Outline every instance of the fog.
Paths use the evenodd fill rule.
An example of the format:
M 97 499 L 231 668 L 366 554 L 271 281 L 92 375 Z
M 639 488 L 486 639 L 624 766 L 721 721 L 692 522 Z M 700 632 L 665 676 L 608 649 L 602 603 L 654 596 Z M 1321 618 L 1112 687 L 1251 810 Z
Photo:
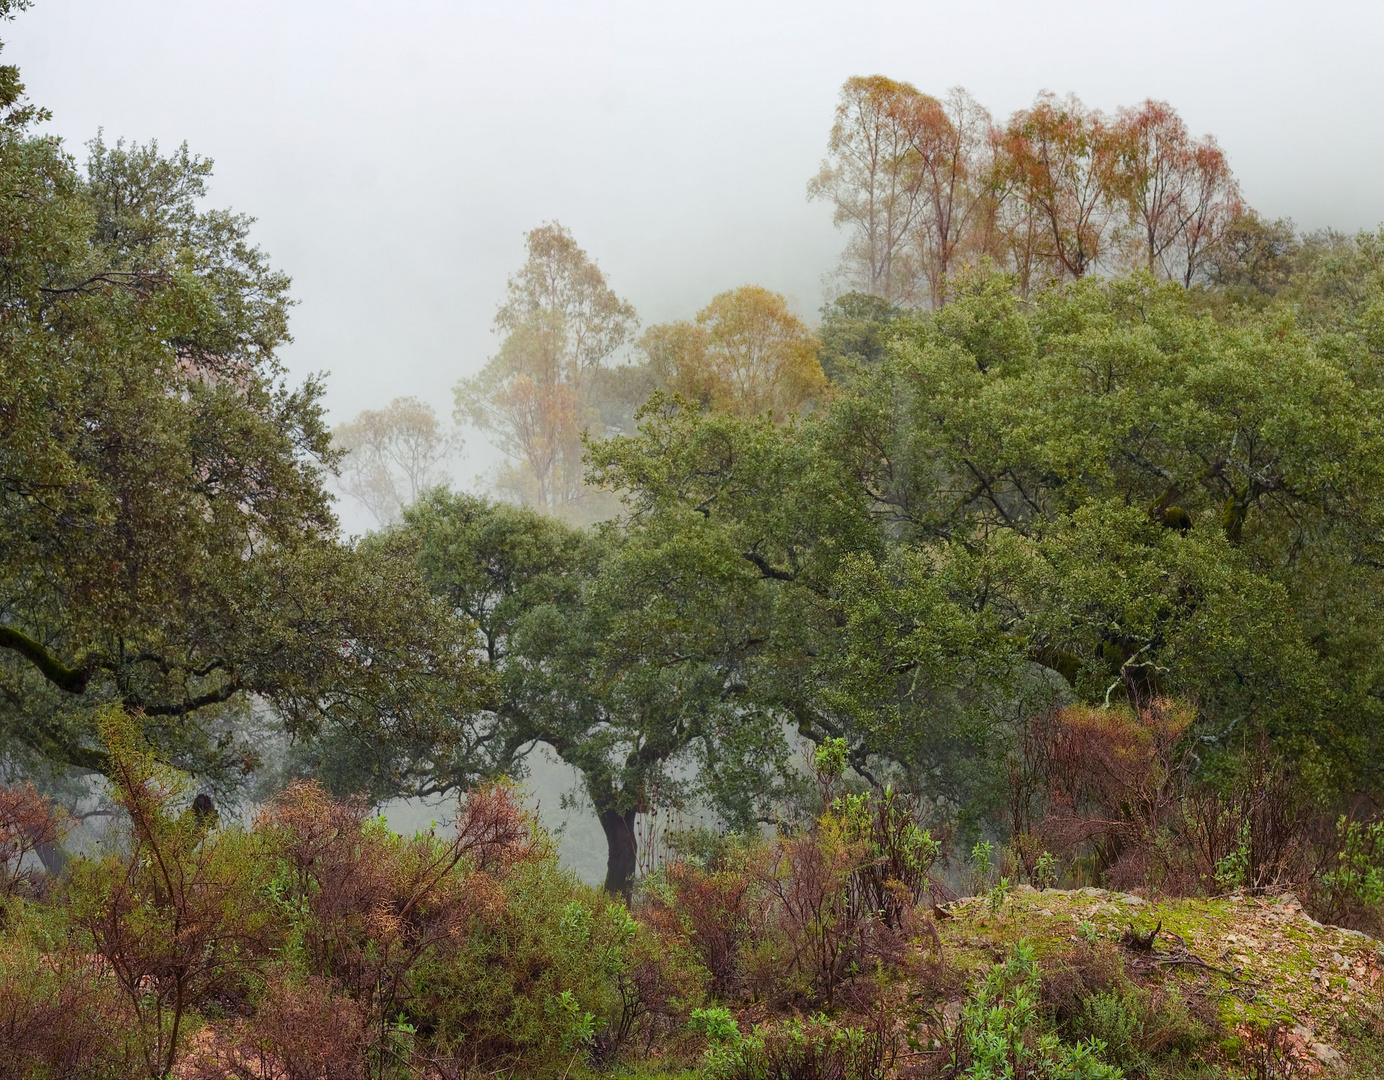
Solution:
M 805 201 L 805 182 L 819 167 L 839 85 L 851 74 L 885 73 L 936 94 L 960 83 L 1002 119 L 1046 87 L 1107 109 L 1153 97 L 1172 101 L 1194 131 L 1218 136 L 1251 204 L 1268 216 L 1292 215 L 1301 227 L 1365 228 L 1384 222 L 1384 117 L 1377 50 L 1384 37 L 1384 7 L 1362 3 L 1177 2 L 1152 5 L 1093 3 L 697 3 L 360 3 L 43 0 L 0 31 L 33 99 L 54 112 L 49 126 L 79 158 L 93 133 L 190 148 L 217 161 L 211 201 L 258 216 L 257 240 L 295 281 L 294 342 L 283 355 L 294 377 L 325 369 L 333 422 L 410 393 L 450 416 L 455 381 L 479 370 L 496 344 L 489 327 L 507 277 L 523 260 L 523 233 L 548 219 L 566 224 L 648 322 L 689 316 L 718 291 L 752 281 L 788 295 L 801 315 L 814 317 L 841 246 L 827 205 Z M 590 814 L 571 816 L 563 856 L 592 880 L 600 880 L 605 845 Z M 535 781 L 554 825 L 567 818 L 557 799 L 576 779 L 564 765 L 535 759 Z M 474 431 L 453 471 L 465 487 L 494 459 Z M 394 806 L 400 825 L 424 824 L 435 808 Z M 352 532 L 371 524 L 360 508 L 341 507 Z
M 565 223 L 647 322 L 688 316 L 721 289 L 752 281 L 787 294 L 803 316 L 815 315 L 840 246 L 827 205 L 805 201 L 805 181 L 818 169 L 839 85 L 850 74 L 887 73 L 935 94 L 961 83 L 1001 118 L 1047 87 L 1108 109 L 1153 97 L 1171 100 L 1195 131 L 1217 134 L 1253 205 L 1268 216 L 1292 215 L 1302 227 L 1370 228 L 1384 220 L 1384 113 L 1379 109 L 1384 8 L 1368 3 L 1016 3 L 581 3 L 363 3 L 43 0 L 0 30 L 33 98 L 55 114 L 49 126 L 80 157 L 91 134 L 181 143 L 217 161 L 212 200 L 258 216 L 257 239 L 295 282 L 294 343 L 284 355 L 294 374 L 329 370 L 328 404 L 336 422 L 402 394 L 418 395 L 449 416 L 453 383 L 479 369 L 496 345 L 489 326 L 507 276 L 523 261 L 522 233 L 547 219 Z M 473 432 L 456 475 L 466 484 L 489 459 Z

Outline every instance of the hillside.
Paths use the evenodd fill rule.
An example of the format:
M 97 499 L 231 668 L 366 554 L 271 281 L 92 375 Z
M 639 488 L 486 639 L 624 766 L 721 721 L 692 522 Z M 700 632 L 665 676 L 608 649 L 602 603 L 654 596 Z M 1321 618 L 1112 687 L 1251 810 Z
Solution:
M 1081 1013 L 1075 978 L 1118 983 L 1117 962 L 1131 985 L 1160 1000 L 1181 999 L 1206 1033 L 1173 1071 L 1171 1060 L 1153 1071 L 1199 1072 L 1196 1066 L 1218 1066 L 1230 1073 L 1281 1076 L 1326 1070 L 1371 1075 L 1379 1046 L 1369 1037 L 1381 1003 L 1379 984 L 1384 956 L 1377 941 L 1357 931 L 1324 925 L 1312 919 L 1292 893 L 1266 899 L 1238 894 L 1210 899 L 1153 900 L 1093 888 L 1041 891 L 1021 885 L 996 906 L 999 896 L 966 898 L 951 905 L 937 922 L 944 964 L 969 976 L 967 990 L 916 1002 L 929 1033 L 929 1050 L 953 1035 L 966 1000 L 982 974 L 1023 940 L 1030 944 L 1043 972 L 1043 997 L 1056 1012 Z M 1159 1048 L 1154 1044 L 1144 1056 L 1150 1066 Z

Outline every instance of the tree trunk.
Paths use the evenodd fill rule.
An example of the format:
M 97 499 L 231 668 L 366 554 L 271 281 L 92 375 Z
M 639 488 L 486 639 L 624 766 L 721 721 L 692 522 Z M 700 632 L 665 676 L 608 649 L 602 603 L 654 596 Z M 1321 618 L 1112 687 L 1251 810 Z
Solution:
M 599 814 L 599 820 L 606 837 L 608 848 L 607 874 L 604 887 L 607 892 L 624 897 L 628 901 L 631 897 L 637 862 L 637 847 L 634 829 L 636 813 L 631 810 L 624 813 L 617 811 L 607 811 Z

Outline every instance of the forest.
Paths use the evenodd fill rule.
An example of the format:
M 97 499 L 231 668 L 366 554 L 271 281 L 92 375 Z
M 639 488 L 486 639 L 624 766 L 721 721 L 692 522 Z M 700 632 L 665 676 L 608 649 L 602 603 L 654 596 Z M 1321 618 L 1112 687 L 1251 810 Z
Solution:
M 454 424 L 410 396 L 330 426 L 320 379 L 288 377 L 290 280 L 254 242 L 252 218 L 208 206 L 212 163 L 191 151 L 92 138 L 80 163 L 6 65 L 0 90 L 0 1078 L 674 1077 L 739 1080 L 1376 1076 L 1384 1047 L 1384 813 L 1384 233 L 1309 232 L 1254 212 L 1217 142 L 1153 99 L 1110 113 L 1047 92 L 1004 120 L 959 88 L 934 96 L 880 75 L 846 81 L 805 196 L 829 205 L 845 245 L 817 319 L 754 283 L 711 295 L 691 319 L 646 325 L 564 225 L 536 225 L 495 316 L 496 353 L 455 388 Z M 606 841 L 605 887 L 589 888 L 564 866 L 523 785 L 537 747 L 570 766 Z M 464 423 L 504 454 L 482 494 L 446 482 Z M 399 798 L 442 807 L 430 829 L 397 834 L 379 810 Z M 348 538 L 337 521 L 336 492 L 370 514 L 377 528 Z

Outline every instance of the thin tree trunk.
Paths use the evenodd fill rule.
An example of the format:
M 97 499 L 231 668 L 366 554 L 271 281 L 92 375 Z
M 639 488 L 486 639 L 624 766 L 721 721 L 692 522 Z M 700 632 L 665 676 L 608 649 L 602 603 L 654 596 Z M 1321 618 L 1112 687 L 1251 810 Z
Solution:
M 637 844 L 634 829 L 636 813 L 632 810 L 626 812 L 608 811 L 599 814 L 599 820 L 606 837 L 608 848 L 607 874 L 604 887 L 607 892 L 624 897 L 628 901 L 631 897 L 637 862 Z

